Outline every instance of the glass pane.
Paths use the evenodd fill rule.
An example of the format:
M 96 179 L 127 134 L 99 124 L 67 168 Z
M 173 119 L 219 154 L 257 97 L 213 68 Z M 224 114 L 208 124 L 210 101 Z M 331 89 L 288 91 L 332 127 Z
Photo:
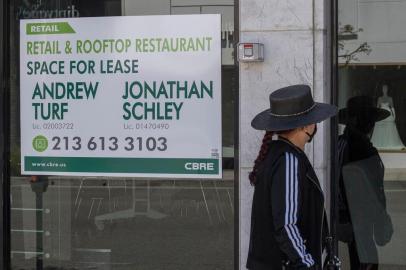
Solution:
M 222 181 L 204 180 L 200 181 L 150 180 L 83 178 L 79 179 L 51 177 L 41 178 L 33 184 L 25 177 L 12 177 L 12 193 L 13 197 L 12 214 L 12 262 L 16 269 L 35 269 L 37 255 L 44 255 L 43 265 L 62 267 L 66 269 L 114 269 L 162 269 L 163 265 L 167 269 L 233 269 L 233 186 L 232 175 L 226 175 Z
M 338 38 L 339 52 L 339 97 L 341 133 L 339 140 L 339 151 L 341 166 L 338 237 L 340 241 L 340 256 L 344 264 L 342 269 L 396 269 L 406 269 L 405 249 L 406 245 L 406 154 L 406 113 L 405 109 L 406 93 L 406 47 L 404 42 L 406 31 L 404 27 L 406 6 L 406 1 L 373 1 L 339 0 L 339 34 Z
M 156 269 L 234 269 L 234 124 L 236 95 L 238 90 L 238 70 L 234 65 L 233 53 L 234 35 L 234 1 L 223 1 L 204 0 L 198 1 L 144 0 L 140 1 L 118 0 L 56 0 L 13 1 L 10 9 L 13 20 L 11 24 L 10 68 L 11 74 L 10 105 L 11 189 L 11 243 L 12 269 Z M 223 13 L 222 30 L 222 65 L 223 179 L 218 180 L 202 179 L 154 179 L 94 177 L 65 177 L 55 176 L 27 177 L 20 174 L 20 159 L 19 19 L 35 18 L 76 17 L 138 15 L 202 14 L 208 13 Z

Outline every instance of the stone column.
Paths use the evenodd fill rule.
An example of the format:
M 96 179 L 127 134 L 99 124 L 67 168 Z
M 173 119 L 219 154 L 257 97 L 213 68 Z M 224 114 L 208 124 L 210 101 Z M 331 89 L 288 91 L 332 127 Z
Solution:
M 249 240 L 251 207 L 253 188 L 249 185 L 248 174 L 252 169 L 253 163 L 257 155 L 264 132 L 257 131 L 251 128 L 250 123 L 253 117 L 259 112 L 269 107 L 268 97 L 271 92 L 279 88 L 293 84 L 309 84 L 313 90 L 313 95 L 316 101 L 329 102 L 330 93 L 326 79 L 326 56 L 328 52 L 326 45 L 325 4 L 323 0 L 240 0 L 240 42 L 256 42 L 263 43 L 265 47 L 265 61 L 261 63 L 240 63 L 240 146 L 240 185 L 240 213 L 240 269 L 245 269 Z M 330 134 L 328 124 L 324 123 L 318 126 L 319 130 L 312 144 L 306 146 L 306 151 L 315 168 L 324 189 L 328 192 L 329 140 Z M 326 199 L 330 195 L 326 194 Z

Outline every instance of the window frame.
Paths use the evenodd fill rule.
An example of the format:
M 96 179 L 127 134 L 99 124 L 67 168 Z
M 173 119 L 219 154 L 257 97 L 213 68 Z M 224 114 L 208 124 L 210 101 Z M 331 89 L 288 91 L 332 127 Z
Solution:
M 10 96 L 9 92 L 10 86 L 10 72 L 8 68 L 10 61 L 9 53 L 8 53 L 10 41 L 11 0 L 3 0 L 0 4 L 0 13 L 3 17 L 0 21 L 0 112 L 0 164 L 1 168 L 0 181 L 0 200 L 2 203 L 1 211 L 2 219 L 0 223 L 0 232 L 3 238 L 2 244 L 0 246 L 0 265 L 2 269 L 11 269 L 11 238 L 10 215 L 11 208 L 10 201 L 10 137 L 9 133 L 10 127 Z M 239 182 L 239 127 L 240 123 L 239 112 L 239 66 L 236 55 L 236 50 L 239 39 L 239 0 L 234 0 L 234 33 L 235 37 L 234 56 L 234 65 L 227 67 L 234 67 L 237 85 L 235 93 L 234 114 L 234 188 L 234 242 L 233 247 L 234 251 L 233 256 L 235 270 L 240 270 L 239 244 L 240 242 L 239 228 Z

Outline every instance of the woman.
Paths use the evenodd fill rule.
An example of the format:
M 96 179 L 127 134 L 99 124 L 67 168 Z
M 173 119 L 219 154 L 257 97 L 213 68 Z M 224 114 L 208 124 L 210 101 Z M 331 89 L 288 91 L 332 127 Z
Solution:
M 266 131 L 258 156 L 255 162 L 253 170 L 249 176 L 251 184 L 255 186 L 252 209 L 250 243 L 247 264 L 247 268 L 251 270 L 298 269 L 322 269 L 322 245 L 327 233 L 327 225 L 324 207 L 324 196 L 316 175 L 304 151 L 305 144 L 312 140 L 317 130 L 316 124 L 336 114 L 338 109 L 331 105 L 313 102 L 310 86 L 304 85 L 294 85 L 277 90 L 270 95 L 270 108 L 258 114 L 253 120 L 251 124 L 253 128 Z M 271 140 L 274 134 L 278 135 L 278 140 Z

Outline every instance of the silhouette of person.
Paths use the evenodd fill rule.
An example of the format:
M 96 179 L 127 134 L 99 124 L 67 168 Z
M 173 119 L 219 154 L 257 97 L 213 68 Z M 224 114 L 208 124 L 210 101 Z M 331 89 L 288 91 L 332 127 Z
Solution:
M 384 245 L 390 241 L 393 231 L 392 223 L 386 209 L 386 201 L 383 182 L 384 174 L 384 167 L 377 150 L 371 142 L 375 123 L 388 117 L 390 113 L 385 109 L 376 108 L 372 97 L 364 96 L 357 96 L 348 100 L 346 108 L 340 110 L 339 115 L 340 123 L 347 125 L 344 132 L 339 138 L 339 159 L 341 170 L 339 185 L 339 214 L 338 239 L 347 243 L 350 259 L 351 270 L 378 270 L 378 255 L 376 244 Z

